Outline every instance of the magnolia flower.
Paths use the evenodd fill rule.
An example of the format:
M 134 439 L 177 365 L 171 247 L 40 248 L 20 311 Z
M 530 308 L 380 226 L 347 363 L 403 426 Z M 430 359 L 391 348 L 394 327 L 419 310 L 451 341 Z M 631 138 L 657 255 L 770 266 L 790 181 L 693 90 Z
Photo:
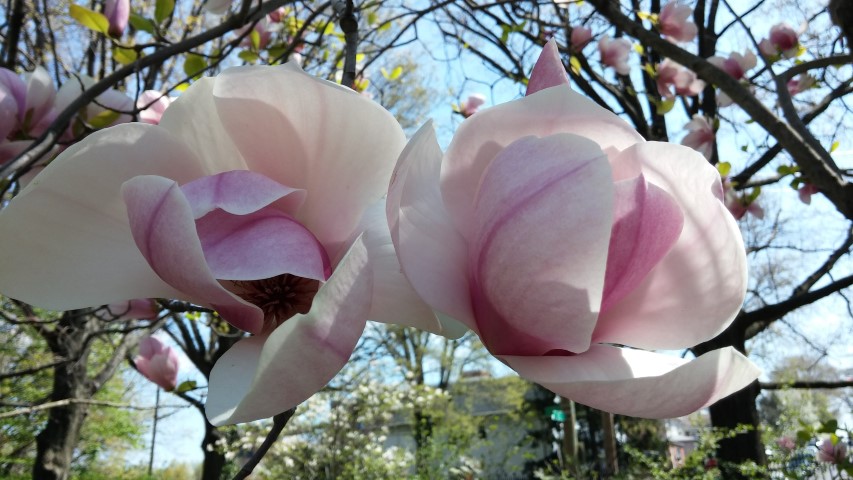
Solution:
M 819 189 L 811 183 L 804 182 L 798 190 L 798 197 L 803 204 L 810 205 L 811 201 L 811 197 L 815 194 L 819 193 Z
M 660 95 L 667 98 L 672 98 L 676 95 L 695 96 L 699 94 L 705 87 L 705 83 L 697 77 L 695 73 L 683 67 L 670 59 L 666 59 L 657 66 L 657 85 Z M 675 93 L 673 94 L 671 87 L 674 87 Z
M 460 102 L 459 112 L 466 118 L 476 113 L 481 106 L 485 103 L 485 97 L 481 94 L 472 94 L 464 101 Z
M 147 319 L 152 320 L 157 318 L 159 314 L 159 309 L 155 301 L 151 299 L 135 299 L 128 301 L 114 303 L 106 306 L 106 315 L 103 317 L 107 320 L 142 319 Z
M 179 362 L 178 357 L 173 349 L 165 345 L 155 337 L 146 337 L 140 343 L 140 353 L 134 360 L 134 364 L 141 374 L 151 381 L 167 391 L 172 391 L 176 387 Z
M 723 182 L 724 195 L 726 207 L 736 220 L 741 220 L 748 213 L 759 219 L 764 219 L 764 211 L 756 198 L 750 195 L 740 194 L 733 188 L 730 182 L 726 178 Z
M 276 66 L 231 68 L 217 77 L 198 80 L 167 108 L 158 126 L 136 122 L 97 131 L 60 154 L 0 215 L 0 293 L 50 309 L 71 309 L 141 298 L 176 298 L 217 310 L 222 319 L 255 335 L 238 341 L 216 364 L 211 372 L 206 410 L 211 423 L 219 425 L 269 417 L 297 405 L 324 386 L 346 363 L 369 317 L 451 335 L 454 322 L 441 323 L 408 286 L 395 257 L 381 202 L 406 136 L 388 111 L 348 89 L 310 76 L 294 65 Z
M 570 36 L 571 50 L 576 53 L 581 51 L 592 39 L 592 30 L 583 26 L 578 26 L 573 28 Z
M 786 452 L 790 452 L 796 449 L 796 442 L 792 438 L 787 436 L 783 436 L 776 440 L 776 443 L 779 448 Z
M 700 153 L 708 160 L 712 157 L 715 141 L 715 133 L 713 127 L 706 117 L 696 114 L 691 121 L 686 124 L 685 128 L 689 133 L 682 139 L 681 144 L 694 149 Z
M 790 95 L 795 95 L 811 88 L 816 84 L 816 78 L 808 74 L 802 74 L 792 79 L 787 82 L 787 89 Z
M 661 11 L 658 18 L 658 27 L 661 34 L 666 37 L 681 42 L 687 42 L 693 40 L 698 32 L 697 27 L 693 22 L 688 20 L 693 13 L 693 9 L 676 1 L 671 1 L 664 6 Z
M 56 116 L 54 105 L 56 90 L 47 70 L 40 66 L 32 71 L 25 73 L 20 77 L 8 69 L 0 68 L 0 115 L 0 141 L 20 131 L 30 137 L 38 136 L 47 128 Z
M 683 146 L 645 141 L 626 122 L 571 90 L 560 77 L 553 77 L 552 85 L 522 99 L 490 108 L 462 122 L 446 153 L 441 152 L 430 123 L 420 129 L 400 157 L 387 199 L 387 218 L 402 270 L 422 299 L 442 315 L 456 319 L 477 334 L 491 353 L 524 377 L 568 398 L 603 410 L 640 417 L 664 418 L 684 415 L 715 402 L 752 382 L 759 375 L 755 366 L 733 348 L 712 351 L 692 361 L 639 349 L 682 349 L 716 336 L 732 321 L 739 311 L 747 285 L 745 251 L 737 226 L 725 207 L 719 173 L 701 156 Z M 539 61 L 552 61 L 552 54 L 544 54 Z M 556 66 L 541 71 L 556 72 Z
M 757 63 L 756 55 L 748 50 L 743 54 L 736 52 L 730 53 L 729 57 L 725 58 L 718 56 L 713 56 L 708 58 L 708 62 L 723 70 L 736 80 L 742 80 L 747 71 L 755 67 Z
M 606 33 L 599 41 L 598 45 L 602 63 L 615 69 L 619 74 L 626 75 L 630 72 L 630 68 L 627 62 L 630 51 L 632 47 L 630 41 L 624 38 L 611 39 Z
M 81 116 L 84 121 L 90 122 L 100 115 L 110 115 L 108 125 L 130 122 L 132 118 L 130 114 L 124 112 L 132 112 L 134 105 L 133 100 L 125 94 L 115 89 L 108 89 L 107 91 L 97 96 L 95 101 L 89 104 L 84 108 Z M 85 75 L 79 74 L 65 81 L 57 93 L 55 106 L 58 111 L 62 111 L 86 90 L 92 87 L 97 81 Z
M 759 48 L 762 54 L 769 58 L 781 55 L 786 58 L 791 58 L 799 55 L 799 33 L 792 28 L 789 24 L 783 22 L 772 26 L 768 37 L 759 42 Z
M 109 27 L 108 31 L 111 36 L 116 37 L 121 37 L 126 29 L 129 20 L 130 10 L 130 0 L 105 0 L 104 7 L 104 16 L 106 16 L 109 22 Z
M 139 97 L 136 102 L 136 108 L 140 110 L 138 116 L 140 122 L 155 124 L 159 123 L 162 116 L 166 109 L 171 103 L 173 99 L 166 95 L 158 91 L 152 90 L 145 90 Z
M 847 445 L 841 441 L 834 443 L 828 438 L 824 438 L 820 443 L 818 447 L 817 458 L 820 462 L 836 464 L 836 465 L 841 464 L 847 459 Z

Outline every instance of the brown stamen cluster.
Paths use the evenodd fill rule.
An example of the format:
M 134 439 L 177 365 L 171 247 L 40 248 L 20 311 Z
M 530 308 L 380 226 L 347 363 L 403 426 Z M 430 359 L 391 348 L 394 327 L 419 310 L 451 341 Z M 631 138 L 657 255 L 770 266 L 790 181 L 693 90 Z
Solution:
M 235 293 L 245 300 L 261 308 L 265 315 L 265 324 L 262 333 L 269 333 L 286 320 L 298 313 L 305 314 L 310 310 L 314 297 L 319 288 L 320 281 L 288 274 L 283 274 L 278 276 L 266 279 L 247 281 L 236 281 L 232 283 L 239 289 Z

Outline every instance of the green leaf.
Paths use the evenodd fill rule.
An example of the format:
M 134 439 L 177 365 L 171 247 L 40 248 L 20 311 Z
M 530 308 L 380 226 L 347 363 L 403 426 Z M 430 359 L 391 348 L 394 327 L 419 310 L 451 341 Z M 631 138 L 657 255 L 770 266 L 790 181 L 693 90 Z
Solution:
M 665 99 L 659 103 L 660 105 L 657 110 L 657 113 L 661 114 L 665 114 L 672 110 L 675 104 L 675 98 L 671 98 L 669 99 Z
M 183 69 L 185 74 L 189 77 L 195 77 L 203 72 L 207 66 L 207 62 L 202 56 L 194 54 L 188 54 L 184 60 Z
M 260 44 L 261 40 L 260 33 L 258 30 L 254 29 L 250 32 L 249 38 L 250 37 L 251 44 L 252 48 L 254 51 L 258 51 L 260 48 Z
M 818 431 L 820 433 L 828 433 L 834 435 L 838 427 L 838 423 L 836 419 L 832 419 L 823 423 Z
M 131 13 L 129 17 L 129 22 L 133 28 L 137 30 L 147 32 L 145 33 L 154 34 L 156 28 L 154 23 L 149 19 L 141 16 L 135 13 Z
M 812 436 L 811 432 L 810 432 L 806 430 L 799 430 L 797 433 L 797 443 L 800 444 L 804 444 L 811 440 Z
M 170 17 L 174 9 L 175 4 L 174 0 L 156 0 L 154 18 L 157 25 L 161 24 Z
M 728 162 L 721 162 L 716 165 L 716 167 L 721 177 L 727 177 L 729 174 L 731 170 L 731 164 Z
M 387 30 L 391 28 L 392 23 L 391 21 L 387 21 L 383 23 L 377 28 L 377 31 L 382 32 Z
M 577 56 L 572 55 L 570 59 L 569 64 L 571 69 L 576 75 L 580 75 L 580 74 L 582 67 L 581 63 Z
M 185 381 L 178 385 L 175 390 L 176 393 L 185 393 L 194 389 L 197 388 L 197 381 L 188 380 L 190 381 Z
M 390 81 L 394 81 L 400 77 L 403 71 L 403 66 L 397 66 L 389 73 L 384 67 L 380 69 L 382 74 L 384 78 Z
M 137 60 L 139 56 L 138 52 L 134 49 L 116 46 L 112 48 L 112 53 L 114 60 L 115 60 L 123 65 L 126 65 L 132 63 Z
M 90 119 L 87 119 L 87 123 L 92 127 L 96 129 L 101 129 L 109 126 L 119 118 L 120 113 L 116 111 L 110 110 L 104 110 L 104 111 Z
M 830 153 L 832 153 L 836 150 L 837 150 L 840 145 L 840 142 L 838 141 L 834 141 L 831 146 L 830 149 Z
M 75 4 L 71 4 L 69 10 L 70 16 L 85 27 L 99 33 L 108 34 L 109 26 L 109 21 L 103 14 Z
M 238 55 L 239 58 L 248 63 L 252 63 L 256 62 L 259 58 L 258 54 L 249 50 L 242 50 Z

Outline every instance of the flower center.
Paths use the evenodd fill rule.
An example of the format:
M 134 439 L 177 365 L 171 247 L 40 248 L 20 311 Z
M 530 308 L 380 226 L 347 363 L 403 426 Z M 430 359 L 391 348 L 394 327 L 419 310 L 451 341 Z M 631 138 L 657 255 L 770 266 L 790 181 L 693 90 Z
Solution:
M 236 294 L 243 299 L 259 307 L 265 313 L 265 323 L 261 334 L 267 334 L 294 315 L 308 313 L 311 307 L 313 299 L 319 288 L 320 281 L 288 274 L 283 274 L 271 278 L 247 281 L 233 281 L 237 289 Z

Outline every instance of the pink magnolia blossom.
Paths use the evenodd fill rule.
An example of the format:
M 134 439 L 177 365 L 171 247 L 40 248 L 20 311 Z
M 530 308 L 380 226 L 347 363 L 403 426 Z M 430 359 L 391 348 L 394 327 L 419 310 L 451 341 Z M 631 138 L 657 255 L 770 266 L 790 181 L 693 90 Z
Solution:
M 708 405 L 747 385 L 759 375 L 755 366 L 732 348 L 716 350 L 691 361 L 640 349 L 681 349 L 712 338 L 724 329 L 738 313 L 745 294 L 747 277 L 744 246 L 736 224 L 725 208 L 719 174 L 704 158 L 684 146 L 646 141 L 624 121 L 575 92 L 559 78 L 552 78 L 552 86 L 518 100 L 493 107 L 464 121 L 443 155 L 430 123 L 419 130 L 400 157 L 387 197 L 387 218 L 402 271 L 425 302 L 442 315 L 456 320 L 478 335 L 490 352 L 524 377 L 566 397 L 600 409 L 633 416 L 661 418 L 681 416 Z M 544 54 L 539 61 L 553 61 L 553 56 Z M 555 72 L 556 66 L 540 71 Z
M 811 205 L 811 197 L 815 194 L 819 193 L 819 189 L 812 184 L 808 183 L 803 183 L 798 190 L 798 196 L 801 202 L 807 205 Z
M 159 314 L 159 309 L 155 301 L 151 299 L 132 299 L 134 300 L 114 303 L 106 306 L 106 313 L 105 318 L 109 320 L 142 319 L 152 320 L 157 318 Z
M 812 76 L 808 74 L 802 74 L 792 79 L 787 82 L 787 89 L 790 95 L 796 95 L 811 88 L 815 86 L 817 80 Z
M 692 120 L 684 126 L 688 133 L 682 140 L 681 144 L 694 149 L 703 155 L 707 159 L 711 159 L 715 143 L 715 134 L 713 126 L 705 116 L 697 114 L 693 116 Z
M 134 101 L 124 93 L 114 89 L 108 89 L 107 91 L 97 96 L 95 101 L 85 107 L 81 115 L 84 121 L 91 121 L 97 116 L 109 111 L 114 112 L 115 117 L 108 125 L 115 125 L 132 121 L 130 113 L 133 111 Z M 63 83 L 56 95 L 56 100 L 55 104 L 57 111 L 62 111 L 86 90 L 96 83 L 94 79 L 85 75 L 79 74 L 68 79 Z
M 611 39 L 606 33 L 599 41 L 598 44 L 602 63 L 615 69 L 620 75 L 627 75 L 631 69 L 627 63 L 632 46 L 630 41 L 624 38 Z
M 591 29 L 583 26 L 577 26 L 572 29 L 570 38 L 571 46 L 571 50 L 576 53 L 581 51 L 592 39 L 592 33 Z
M 746 72 L 755 67 L 757 63 L 757 58 L 753 52 L 748 50 L 743 54 L 733 52 L 726 58 L 718 56 L 713 56 L 707 59 L 709 62 L 723 70 L 736 80 L 742 80 L 745 76 Z
M 176 387 L 179 363 L 177 353 L 170 347 L 165 345 L 155 337 L 146 337 L 140 343 L 139 355 L 134 360 L 134 364 L 141 374 L 151 381 L 167 391 L 172 391 Z
M 846 444 L 842 440 L 834 444 L 829 438 L 824 438 L 818 446 L 817 459 L 821 462 L 834 464 L 838 465 L 844 463 L 847 457 L 847 453 L 848 449 Z
M 764 211 L 757 199 L 751 199 L 748 195 L 740 194 L 732 187 L 730 182 L 726 179 L 723 183 L 725 197 L 725 205 L 735 219 L 740 220 L 745 217 L 747 213 L 759 219 L 764 219 Z
M 698 31 L 697 27 L 689 18 L 693 12 L 693 8 L 675 1 L 671 1 L 662 8 L 658 18 L 660 34 L 668 38 L 681 42 L 688 42 L 694 39 Z
M 779 448 L 786 452 L 791 452 L 796 449 L 796 442 L 792 438 L 787 436 L 783 436 L 776 440 L 776 443 Z
M 772 26 L 768 37 L 759 42 L 759 48 L 762 54 L 769 58 L 780 55 L 786 58 L 791 58 L 799 55 L 799 33 L 788 24 L 783 22 Z
M 142 298 L 176 298 L 217 310 L 224 320 L 255 335 L 239 341 L 218 361 L 211 372 L 206 410 L 211 423 L 219 425 L 265 418 L 291 408 L 321 389 L 347 362 L 368 318 L 455 335 L 415 294 L 400 271 L 383 213 L 383 197 L 406 136 L 391 114 L 352 90 L 312 77 L 293 64 L 273 67 L 240 67 L 194 82 L 166 111 L 157 126 L 134 121 L 95 132 L 62 153 L 0 215 L 0 293 L 48 308 L 70 309 Z
M 130 0 L 105 0 L 104 7 L 104 14 L 107 18 L 109 22 L 109 27 L 108 31 L 110 35 L 117 38 L 122 36 L 128 24 L 130 12 Z
M 269 13 L 268 17 L 272 21 L 278 23 L 282 22 L 285 19 L 288 12 L 285 7 L 279 7 L 279 8 Z
M 38 136 L 47 128 L 56 116 L 54 104 L 57 93 L 49 74 L 43 67 L 39 66 L 31 72 L 24 73 L 21 77 L 4 68 L 0 68 L 0 125 L 0 140 L 4 139 L 11 134 L 21 132 L 30 137 Z
M 262 50 L 267 47 L 272 38 L 273 32 L 280 28 L 282 26 L 271 19 L 270 15 L 267 15 L 254 25 L 253 29 L 258 35 L 258 46 L 257 48 Z M 247 35 L 241 42 L 241 46 L 246 47 L 252 47 L 253 43 L 251 37 Z M 244 34 L 251 27 L 248 25 L 238 30 L 239 35 Z
M 154 124 L 158 124 L 164 112 L 172 102 L 172 98 L 160 92 L 153 90 L 145 90 L 139 97 L 136 102 L 136 108 L 140 109 L 138 116 L 140 122 Z
M 470 94 L 468 98 L 460 103 L 459 113 L 461 113 L 465 118 L 469 117 L 477 112 L 481 106 L 485 103 L 485 97 L 481 94 Z
M 694 96 L 698 95 L 705 87 L 705 82 L 699 80 L 695 73 L 683 67 L 670 59 L 666 59 L 657 66 L 657 85 L 660 95 L 666 98 L 674 98 L 675 95 Z M 673 92 L 672 87 L 674 87 L 674 94 Z

